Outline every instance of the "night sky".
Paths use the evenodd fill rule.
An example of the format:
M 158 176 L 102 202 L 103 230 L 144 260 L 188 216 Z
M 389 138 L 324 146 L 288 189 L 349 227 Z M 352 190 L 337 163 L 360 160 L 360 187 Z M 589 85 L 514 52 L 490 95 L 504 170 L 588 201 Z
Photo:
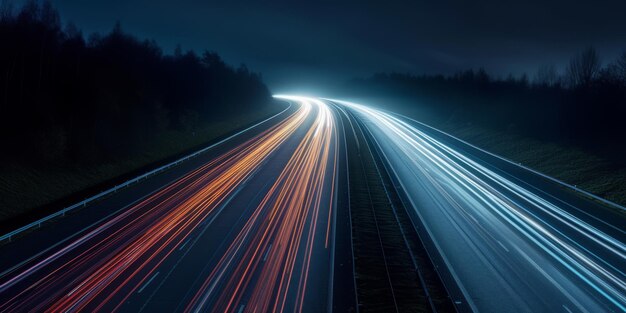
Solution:
M 335 1 L 302 3 L 298 1 L 259 1 L 255 2 L 191 0 L 53 0 L 53 4 L 58 8 L 64 21 L 71 21 L 86 32 L 108 32 L 117 20 L 125 30 L 142 38 L 153 38 L 169 53 L 178 45 L 200 52 L 207 49 L 216 51 L 232 64 L 246 63 L 253 70 L 262 72 L 267 83 L 275 92 L 310 85 L 321 86 L 342 81 L 353 76 L 364 76 L 380 71 L 395 71 L 419 73 L 453 73 L 462 69 L 483 67 L 494 75 L 527 72 L 532 76 L 538 66 L 552 64 L 563 66 L 569 57 L 589 44 L 595 46 L 606 63 L 626 48 L 626 1 L 565 1 L 520 1 L 454 1 Z

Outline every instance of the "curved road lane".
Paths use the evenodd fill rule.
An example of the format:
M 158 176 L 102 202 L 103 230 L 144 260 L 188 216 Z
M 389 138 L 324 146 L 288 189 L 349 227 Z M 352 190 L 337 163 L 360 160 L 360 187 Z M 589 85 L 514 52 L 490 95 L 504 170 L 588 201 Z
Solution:
M 512 176 L 461 150 L 453 149 L 440 139 L 441 135 L 434 130 L 408 119 L 353 103 L 334 100 L 357 114 L 377 144 L 413 207 L 412 213 L 417 227 L 423 226 L 433 243 L 433 248 L 440 257 L 438 266 L 447 270 L 448 282 L 456 284 L 461 292 L 457 304 L 461 311 L 508 312 L 620 312 L 626 310 L 626 241 L 623 215 L 613 214 L 611 219 L 603 219 L 601 215 L 607 213 L 599 208 L 595 217 L 591 202 L 579 197 L 576 202 L 563 200 L 552 182 L 533 185 L 526 184 L 522 175 Z
M 425 244 L 459 311 L 510 312 L 626 312 L 626 218 L 575 192 L 408 118 L 349 102 L 289 96 L 277 96 L 296 105 L 262 126 L 246 131 L 200 157 L 36 230 L 0 247 L 0 312 L 48 311 L 53 312 L 95 311 L 154 312 L 292 312 L 355 311 L 356 307 L 352 261 L 344 133 L 353 131 L 338 118 L 336 104 L 351 111 L 365 131 L 365 136 L 382 157 L 397 190 L 407 202 L 409 216 Z
M 137 312 L 171 311 L 202 312 L 304 311 L 317 312 L 332 308 L 336 208 L 340 154 L 337 126 L 332 110 L 321 102 L 289 98 L 299 106 L 289 116 L 155 192 L 71 236 L 64 238 L 50 248 L 43 246 L 20 262 L 2 261 L 8 265 L 0 277 L 1 312 L 41 311 L 60 312 L 110 310 Z M 29 240 L 27 236 L 1 248 L 3 258 L 11 255 L 9 249 Z M 53 227 L 48 227 L 32 234 L 40 235 Z M 56 227 L 61 227 L 66 220 L 58 220 Z

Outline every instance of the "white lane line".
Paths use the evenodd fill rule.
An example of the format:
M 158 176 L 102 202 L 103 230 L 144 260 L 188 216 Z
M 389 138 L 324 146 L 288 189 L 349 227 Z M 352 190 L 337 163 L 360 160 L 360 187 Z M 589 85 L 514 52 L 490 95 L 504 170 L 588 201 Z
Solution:
M 166 188 L 166 187 L 179 180 L 187 174 L 187 172 L 179 176 L 178 176 L 155 189 L 151 192 L 137 199 L 129 204 L 98 220 L 86 227 L 74 233 L 69 235 L 53 245 L 39 252 L 25 260 L 0 273 L 0 278 L 5 276 L 35 259 L 40 256 L 50 251 L 68 241 L 79 236 L 81 234 L 108 219 L 122 212 L 122 215 L 129 208 L 149 197 Z M 185 157 L 188 157 L 207 151 L 228 141 L 233 138 L 269 121 L 282 114 L 291 108 L 292 104 L 293 103 L 289 102 L 289 106 L 282 111 L 262 121 L 236 133 L 196 152 Z M 184 159 L 184 157 L 165 166 L 171 165 Z M 5 238 L 8 234 L 0 236 Z M 0 286 L 1 287 L 7 284 L 1 285 Z
M 244 311 L 245 305 L 242 304 L 239 308 L 238 313 L 242 313 Z
M 190 242 L 191 238 L 189 239 L 188 239 L 180 246 L 179 250 L 182 251 L 185 246 Z
M 562 306 L 567 312 L 572 313 L 573 313 L 564 303 Z
M 506 247 L 501 241 L 497 240 L 498 244 L 507 252 L 509 252 L 509 251 Z
M 157 272 L 139 289 L 137 293 L 141 293 L 154 279 L 158 276 L 160 272 Z
M 271 242 L 264 256 L 263 261 L 264 262 L 266 261 L 270 251 L 271 251 L 272 246 Z
M 71 296 L 74 292 L 83 286 L 87 281 L 86 279 L 85 281 L 84 281 L 79 285 L 75 287 L 72 291 L 67 294 L 67 297 Z

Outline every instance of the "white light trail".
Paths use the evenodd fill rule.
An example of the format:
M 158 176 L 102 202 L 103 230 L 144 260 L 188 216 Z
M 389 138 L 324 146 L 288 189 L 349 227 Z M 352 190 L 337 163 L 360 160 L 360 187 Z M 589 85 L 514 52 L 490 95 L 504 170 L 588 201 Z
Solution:
M 577 285 L 586 285 L 597 292 L 596 297 L 603 297 L 622 311 L 626 311 L 626 246 L 622 239 L 613 237 L 565 210 L 562 204 L 528 189 L 441 142 L 396 116 L 355 103 L 328 99 L 351 109 L 370 128 L 375 129 L 380 138 L 375 139 L 394 145 L 402 159 L 422 180 L 426 180 L 438 192 L 443 193 L 458 214 L 475 224 L 477 229 L 484 229 L 479 220 L 495 224 L 489 229 L 498 229 L 501 224 L 538 250 L 543 252 L 580 280 Z M 549 279 L 568 299 L 582 311 L 586 311 L 586 303 L 582 303 L 561 286 L 562 281 Z M 525 253 L 520 259 L 537 264 Z M 624 230 L 616 230 L 623 235 Z M 492 235 L 487 232 L 486 238 Z M 504 248 L 501 242 L 496 240 Z

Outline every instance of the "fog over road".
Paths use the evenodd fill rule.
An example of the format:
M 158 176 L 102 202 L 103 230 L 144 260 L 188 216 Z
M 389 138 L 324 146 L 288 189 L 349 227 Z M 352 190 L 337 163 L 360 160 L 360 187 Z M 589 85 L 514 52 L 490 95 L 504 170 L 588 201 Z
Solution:
M 0 312 L 45 311 L 125 311 L 246 312 L 341 311 L 354 306 L 353 290 L 338 290 L 335 285 L 348 286 L 353 279 L 350 255 L 350 232 L 337 232 L 349 224 L 337 223 L 338 216 L 349 215 L 349 206 L 337 206 L 337 199 L 348 195 L 344 134 L 362 126 L 381 156 L 398 192 L 407 201 L 409 214 L 459 311 L 510 312 L 626 312 L 626 216 L 538 174 L 498 158 L 409 118 L 346 101 L 288 96 L 276 96 L 292 104 L 288 110 L 240 134 L 202 155 L 166 172 L 0 246 Z M 359 124 L 343 125 L 339 115 L 349 111 Z

